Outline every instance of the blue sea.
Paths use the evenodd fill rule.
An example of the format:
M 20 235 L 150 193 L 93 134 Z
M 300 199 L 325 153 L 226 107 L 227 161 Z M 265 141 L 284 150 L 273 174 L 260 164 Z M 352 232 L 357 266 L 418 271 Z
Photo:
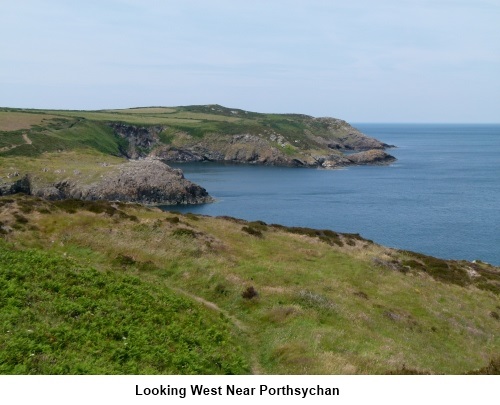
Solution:
M 186 178 L 204 187 L 218 202 L 196 206 L 178 206 L 165 208 L 175 210 L 216 216 L 225 215 L 251 220 L 262 220 L 269 223 L 334 230 L 339 232 L 358 233 L 383 245 L 420 252 L 447 259 L 481 260 L 500 266 L 500 124 L 466 125 L 432 124 L 354 124 L 361 132 L 398 147 L 387 151 L 399 159 L 390 166 L 360 166 L 337 170 L 290 168 L 204 163 L 171 165 L 183 169 Z

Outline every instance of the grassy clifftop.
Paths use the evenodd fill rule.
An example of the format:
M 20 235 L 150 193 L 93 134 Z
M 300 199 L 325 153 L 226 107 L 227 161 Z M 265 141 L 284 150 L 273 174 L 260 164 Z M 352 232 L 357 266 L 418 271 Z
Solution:
M 169 213 L 136 205 L 71 200 L 52 202 L 19 195 L 0 199 L 1 240 L 0 337 L 1 373 L 210 373 L 329 374 L 408 372 L 459 374 L 473 371 L 498 373 L 500 350 L 500 269 L 486 264 L 442 260 L 419 254 L 385 248 L 356 235 L 340 234 L 332 231 L 285 227 L 256 222 Z
M 179 149 L 192 155 L 197 159 L 222 160 L 272 164 L 305 165 L 320 165 L 330 157 L 341 158 L 343 149 L 356 150 L 382 149 L 388 145 L 364 135 L 344 121 L 332 118 L 317 118 L 296 114 L 264 114 L 228 108 L 217 105 L 198 106 L 143 108 L 116 110 L 82 111 L 0 109 L 0 156 L 38 156 L 44 152 L 64 151 L 85 148 L 112 155 L 129 157 L 132 148 L 134 157 L 155 153 L 172 160 L 182 159 Z M 231 150 L 225 150 L 220 141 L 237 145 Z M 30 143 L 26 142 L 26 136 L 30 139 Z M 344 164 L 352 163 L 345 159 Z M 248 136 L 242 140 L 241 135 Z

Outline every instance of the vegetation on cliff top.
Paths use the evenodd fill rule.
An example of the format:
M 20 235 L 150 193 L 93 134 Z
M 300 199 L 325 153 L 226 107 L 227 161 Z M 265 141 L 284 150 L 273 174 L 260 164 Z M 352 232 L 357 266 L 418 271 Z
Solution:
M 226 108 L 218 105 L 204 105 L 167 108 L 141 108 L 117 110 L 83 111 L 49 110 L 0 109 L 0 156 L 38 156 L 44 152 L 89 148 L 105 154 L 123 156 L 127 148 L 128 140 L 115 134 L 109 124 L 119 124 L 149 128 L 154 126 L 158 127 L 159 143 L 181 145 L 192 143 L 211 135 L 220 135 L 227 137 L 238 134 L 251 134 L 263 139 L 283 153 L 301 156 L 300 152 L 338 154 L 337 148 L 357 146 L 366 149 L 373 147 L 382 148 L 384 144 L 364 136 L 344 121 L 331 118 L 314 118 L 309 116 L 296 114 L 264 114 Z M 32 142 L 28 145 L 21 137 L 25 133 Z M 371 143 L 362 147 L 360 140 Z M 333 150 L 327 146 L 334 140 Z

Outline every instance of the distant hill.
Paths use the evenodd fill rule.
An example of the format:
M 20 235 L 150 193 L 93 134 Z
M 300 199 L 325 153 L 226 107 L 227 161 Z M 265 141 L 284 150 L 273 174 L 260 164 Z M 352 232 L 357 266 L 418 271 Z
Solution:
M 353 164 L 376 163 L 386 163 L 395 159 L 385 154 L 378 154 L 376 159 L 359 155 L 350 161 L 350 155 L 353 151 L 382 150 L 389 146 L 377 140 L 364 135 L 344 121 L 332 118 L 318 118 L 296 114 L 263 114 L 213 105 L 198 106 L 138 108 L 119 110 L 79 111 L 0 109 L 0 130 L 2 135 L 0 146 L 0 156 L 36 156 L 43 152 L 74 150 L 76 148 L 90 148 L 106 154 L 131 158 L 143 157 L 151 154 L 167 161 L 206 160 L 297 166 L 313 166 L 334 167 Z M 21 134 L 27 134 L 32 143 L 28 144 L 21 139 Z M 344 155 L 342 151 L 350 151 L 349 155 Z
M 0 195 L 23 192 L 51 199 L 77 198 L 89 200 L 110 199 L 156 204 L 202 203 L 212 201 L 204 189 L 185 180 L 180 172 L 158 163 L 209 161 L 292 166 L 333 168 L 363 164 L 386 164 L 396 160 L 382 149 L 390 146 L 364 135 L 344 121 L 332 118 L 317 118 L 295 114 L 263 114 L 228 108 L 217 105 L 201 106 L 136 108 L 120 110 L 85 111 L 0 109 Z M 140 161 L 132 164 L 131 159 Z M 153 175 L 144 176 L 147 171 Z

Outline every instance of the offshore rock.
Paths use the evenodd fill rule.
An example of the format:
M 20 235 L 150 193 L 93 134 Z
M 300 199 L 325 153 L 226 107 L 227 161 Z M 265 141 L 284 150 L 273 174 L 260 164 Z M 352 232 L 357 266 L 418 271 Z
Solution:
M 346 158 L 355 164 L 360 165 L 384 165 L 389 164 L 395 161 L 396 159 L 395 157 L 387 153 L 382 150 L 376 149 L 378 150 L 370 150 L 362 152 L 356 153 L 346 156 Z

